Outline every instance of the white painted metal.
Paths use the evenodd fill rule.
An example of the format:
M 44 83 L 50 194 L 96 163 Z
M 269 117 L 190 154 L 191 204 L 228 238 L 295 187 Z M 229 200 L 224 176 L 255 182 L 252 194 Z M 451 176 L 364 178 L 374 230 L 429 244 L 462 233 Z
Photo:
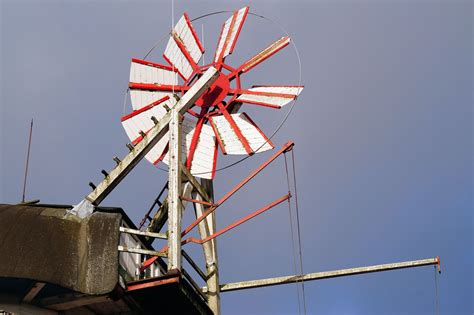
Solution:
M 216 153 L 217 147 L 214 133 L 211 126 L 203 125 L 195 151 L 190 170 L 191 174 L 200 178 L 212 179 L 216 161 L 214 157 Z M 182 126 L 183 137 L 182 148 L 182 153 L 183 157 L 187 157 L 189 153 L 193 136 L 195 131 L 196 122 L 186 117 L 185 116 Z M 168 165 L 168 154 L 166 154 L 162 161 Z
M 198 64 L 201 57 L 202 53 L 191 29 L 192 25 L 187 23 L 184 14 L 173 29 L 172 33 L 165 50 L 164 55 L 173 66 L 183 75 L 185 79 L 189 79 L 193 71 L 192 64 Z M 176 42 L 177 41 L 181 42 L 191 57 L 191 60 L 187 59 L 185 55 L 181 50 Z
M 167 112 L 164 106 L 172 107 L 169 100 L 154 106 L 145 111 L 139 112 L 129 118 L 121 121 L 127 135 L 131 141 L 135 141 L 140 135 L 140 131 L 147 132 L 154 127 L 154 123 L 151 118 L 153 116 L 159 121 L 165 116 Z
M 140 83 L 160 84 L 169 85 L 176 85 L 178 84 L 175 72 L 165 69 L 157 67 L 150 65 L 146 65 L 132 61 L 131 64 L 129 82 Z
M 190 61 L 184 55 L 176 43 L 172 36 L 169 41 L 165 50 L 164 55 L 169 61 L 179 72 L 185 79 L 189 79 L 193 71 Z
M 136 143 L 140 136 L 140 131 L 147 133 L 154 127 L 154 123 L 150 117 L 155 117 L 159 122 L 167 113 L 165 106 L 169 108 L 173 107 L 176 103 L 175 97 L 171 97 L 170 99 L 154 106 L 127 119 L 122 121 L 122 124 L 130 140 Z M 166 135 L 158 141 L 158 142 L 150 151 L 146 156 L 146 158 L 151 164 L 156 164 L 162 156 L 168 143 L 168 139 Z
M 162 233 L 157 233 L 145 231 L 137 230 L 124 227 L 120 227 L 119 230 L 120 232 L 128 234 L 140 235 L 153 238 L 167 239 L 167 235 Z
M 222 57 L 224 58 L 232 53 L 232 47 L 234 46 L 234 42 L 238 39 L 238 33 L 241 27 L 244 22 L 249 9 L 249 7 L 245 7 L 238 10 L 236 18 L 234 23 L 232 26 L 232 22 L 234 18 L 233 14 L 224 24 L 220 38 L 218 44 L 214 61 L 214 62 L 218 62 L 223 49 L 224 51 Z
M 281 49 L 285 46 L 289 44 L 291 38 L 287 37 L 282 37 L 276 41 L 271 44 L 266 48 L 246 62 L 242 67 L 242 71 L 245 72 L 249 70 L 276 52 Z
M 304 87 L 292 86 L 260 86 L 258 87 L 250 88 L 249 91 L 255 92 L 259 92 L 272 93 L 293 95 L 293 98 L 277 96 L 258 95 L 250 94 L 243 94 L 237 97 L 237 101 L 245 103 L 260 103 L 265 104 L 282 107 L 290 102 L 300 94 Z
M 273 144 L 266 137 L 258 127 L 252 123 L 246 113 L 239 113 L 230 115 L 233 119 L 251 148 L 255 152 L 261 152 L 274 148 Z M 238 155 L 247 154 L 247 152 L 227 119 L 223 116 L 215 116 L 210 119 L 216 130 L 220 139 L 220 143 L 224 146 L 225 154 L 234 154 Z
M 170 97 L 171 100 L 173 96 L 172 92 L 153 91 L 149 91 L 136 89 L 131 89 L 130 92 L 130 96 L 132 107 L 134 110 L 138 110 L 146 106 L 151 104 L 156 101 L 166 96 Z
M 175 33 L 181 41 L 192 58 L 194 63 L 198 64 L 200 59 L 203 54 L 196 39 L 193 34 L 193 30 L 197 37 L 197 33 L 191 28 L 193 28 L 192 24 L 186 19 L 184 15 L 180 18 L 174 29 Z

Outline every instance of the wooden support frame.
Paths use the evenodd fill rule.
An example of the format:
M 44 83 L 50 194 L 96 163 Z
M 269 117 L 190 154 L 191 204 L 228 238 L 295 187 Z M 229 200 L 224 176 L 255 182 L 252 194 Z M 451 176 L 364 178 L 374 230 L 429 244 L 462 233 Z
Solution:
M 125 156 L 119 164 L 112 170 L 108 174 L 104 180 L 96 186 L 96 187 L 91 193 L 87 195 L 85 199 L 95 206 L 99 205 L 108 195 L 126 176 L 145 156 L 152 148 L 165 134 L 169 129 L 169 124 L 171 120 L 173 111 L 171 111 L 164 116 L 150 131 L 141 141 L 137 143 L 131 152 Z M 173 108 L 175 113 L 182 114 L 188 110 L 201 95 L 205 93 L 218 77 L 220 73 L 213 67 L 209 67 L 206 71 L 188 91 L 183 96 Z

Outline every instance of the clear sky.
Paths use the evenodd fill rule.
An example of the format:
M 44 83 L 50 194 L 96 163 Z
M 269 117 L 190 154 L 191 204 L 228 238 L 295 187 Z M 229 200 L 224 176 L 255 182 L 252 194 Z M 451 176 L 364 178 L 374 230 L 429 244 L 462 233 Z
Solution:
M 441 256 L 443 273 L 438 277 L 440 314 L 473 314 L 473 131 L 472 126 L 473 112 L 473 3 L 469 1 L 353 1 L 253 1 L 251 11 L 276 20 L 291 35 L 301 55 L 304 90 L 291 117 L 273 140 L 278 147 L 289 139 L 295 141 L 304 271 L 312 272 Z M 30 118 L 35 120 L 27 197 L 47 203 L 74 204 L 89 192 L 88 181 L 98 183 L 101 178 L 100 170 L 113 168 L 112 156 L 125 156 L 127 138 L 120 124 L 131 57 L 142 57 L 153 44 L 167 33 L 171 24 L 171 1 L 3 1 L 1 10 L 0 203 L 15 203 L 20 201 Z M 435 314 L 435 279 L 432 266 L 415 269 L 309 282 L 305 286 L 308 314 Z M 293 258 L 287 207 L 280 206 L 223 236 L 218 240 L 222 283 L 293 274 Z M 218 226 L 222 227 L 286 193 L 284 166 L 281 158 L 218 211 Z M 294 314 L 298 312 L 296 285 L 286 285 L 222 294 L 223 314 Z M 105 201 L 104 205 L 123 207 L 137 224 L 166 180 L 166 174 L 144 161 Z M 297 61 L 291 47 L 257 68 L 244 81 L 245 85 L 274 83 L 298 84 Z M 250 17 L 244 27 L 235 52 L 228 60 L 236 66 L 282 34 L 278 26 Z M 237 9 L 249 3 L 237 1 L 183 1 L 175 0 L 175 19 L 186 10 L 192 18 L 213 11 Z M 215 182 L 216 197 L 221 196 L 271 153 L 253 157 L 229 170 L 217 173 Z M 276 128 L 286 111 L 248 106 L 244 108 L 268 134 Z M 195 22 L 199 34 L 204 23 L 204 44 L 212 57 L 221 23 L 229 16 L 224 14 Z M 201 261 L 199 247 L 187 244 L 192 255 Z M 161 63 L 162 42 L 152 59 Z M 231 158 L 219 156 L 219 167 L 228 164 Z M 186 211 L 185 223 L 192 219 L 192 211 Z

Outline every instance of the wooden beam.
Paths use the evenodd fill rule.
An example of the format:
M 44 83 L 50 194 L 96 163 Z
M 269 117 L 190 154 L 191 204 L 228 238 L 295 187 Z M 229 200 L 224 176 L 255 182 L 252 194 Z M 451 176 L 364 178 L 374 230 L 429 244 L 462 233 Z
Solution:
M 43 282 L 34 282 L 26 294 L 23 298 L 22 301 L 26 303 L 30 303 L 36 296 L 44 287 L 47 284 Z
M 202 197 L 206 202 L 213 202 L 206 191 L 206 189 L 202 187 L 202 186 L 190 172 L 184 167 L 183 166 L 182 171 L 188 181 L 192 184 L 195 189 Z
M 167 239 L 167 235 L 162 233 L 156 233 L 152 232 L 144 231 L 137 230 L 124 227 L 121 227 L 119 228 L 120 232 L 129 234 L 140 235 L 149 237 L 154 238 Z
M 179 111 L 175 109 L 172 109 L 169 131 L 169 150 L 168 154 L 169 158 L 168 185 L 168 243 L 168 271 L 174 269 L 181 270 L 181 266 L 182 262 L 181 257 L 181 227 L 182 209 L 183 209 L 180 197 L 182 193 L 182 187 L 181 176 L 183 167 L 182 162 L 182 144 L 181 119 Z
M 295 275 L 272 278 L 246 281 L 224 284 L 220 286 L 221 292 L 240 290 L 254 288 L 277 285 L 299 282 L 324 279 L 361 274 L 408 268 L 432 265 L 440 265 L 439 257 L 426 259 L 386 264 L 338 270 L 312 273 L 301 275 Z M 203 287 L 203 292 L 207 292 L 207 287 Z
M 135 253 L 153 256 L 166 257 L 167 255 L 166 253 L 150 250 L 138 248 L 133 248 L 119 245 L 118 247 L 118 251 L 122 252 L 126 252 Z

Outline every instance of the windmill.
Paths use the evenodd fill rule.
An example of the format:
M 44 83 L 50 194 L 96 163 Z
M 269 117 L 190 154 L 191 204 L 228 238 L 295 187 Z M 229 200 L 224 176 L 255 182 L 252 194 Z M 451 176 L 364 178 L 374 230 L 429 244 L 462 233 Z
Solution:
M 247 89 L 242 87 L 240 77 L 282 49 L 290 43 L 290 38 L 285 36 L 273 42 L 260 52 L 239 66 L 235 68 L 226 63 L 226 58 L 233 53 L 250 8 L 245 7 L 233 13 L 223 25 L 213 59 L 210 64 L 199 66 L 199 62 L 204 53 L 204 48 L 187 14 L 183 15 L 171 32 L 163 57 L 168 66 L 146 60 L 132 59 L 129 84 L 131 101 L 133 111 L 121 119 L 124 128 L 132 143 L 136 144 L 143 138 L 142 134 L 150 131 L 154 125 L 152 117 L 158 121 L 162 119 L 170 108 L 176 104 L 176 95 L 183 95 L 196 83 L 196 79 L 212 66 L 217 70 L 217 78 L 205 93 L 201 95 L 185 113 L 182 128 L 183 135 L 182 148 L 183 160 L 186 167 L 193 176 L 212 180 L 215 175 L 218 145 L 223 154 L 244 155 L 251 155 L 274 148 L 273 144 L 270 140 L 247 113 L 238 111 L 243 103 L 278 109 L 292 101 L 301 93 L 303 86 L 280 85 L 254 86 Z M 161 162 L 169 165 L 169 131 L 151 150 L 146 156 L 147 160 L 154 164 Z
M 124 232 L 166 239 L 168 244 L 158 251 L 118 247 L 119 250 L 147 255 L 139 271 L 144 271 L 159 257 L 166 257 L 168 272 L 182 272 L 182 257 L 188 260 L 206 282 L 207 286 L 196 290 L 206 294 L 206 300 L 213 313 L 220 314 L 220 291 L 227 291 L 364 273 L 439 264 L 438 258 L 326 272 L 258 280 L 223 285 L 219 283 L 216 237 L 291 198 L 290 192 L 221 230 L 216 232 L 214 211 L 280 155 L 292 150 L 294 143 L 288 142 L 276 151 L 269 159 L 243 179 L 230 191 L 216 202 L 213 197 L 212 181 L 216 173 L 218 149 L 225 155 L 242 155 L 247 156 L 273 149 L 274 145 L 258 125 L 243 109 L 248 105 L 279 109 L 296 99 L 303 89 L 301 85 L 256 85 L 243 88 L 240 78 L 291 43 L 288 36 L 281 37 L 239 66 L 233 67 L 226 60 L 235 51 L 237 42 L 250 8 L 245 7 L 236 11 L 224 22 L 211 64 L 198 65 L 204 53 L 204 48 L 187 14 L 183 15 L 172 29 L 163 56 L 165 63 L 133 58 L 131 63 L 129 89 L 132 111 L 121 118 L 121 122 L 131 142 L 127 146 L 130 151 L 122 160 L 115 158 L 116 167 L 109 172 L 103 170 L 104 180 L 96 186 L 91 183 L 93 191 L 69 212 L 80 217 L 87 217 L 144 157 L 153 164 L 163 163 L 168 165 L 168 195 L 152 219 L 147 212 L 152 228 L 145 231 L 120 230 Z M 190 243 L 202 244 L 206 263 L 206 272 L 201 271 L 183 252 L 181 246 Z M 182 230 L 181 217 L 187 203 L 192 203 L 196 211 L 196 220 Z M 166 234 L 159 232 L 152 223 L 155 218 L 167 221 L 168 229 Z M 185 236 L 196 227 L 200 230 L 200 239 Z M 135 287 L 129 286 L 127 290 L 136 290 L 142 283 Z

